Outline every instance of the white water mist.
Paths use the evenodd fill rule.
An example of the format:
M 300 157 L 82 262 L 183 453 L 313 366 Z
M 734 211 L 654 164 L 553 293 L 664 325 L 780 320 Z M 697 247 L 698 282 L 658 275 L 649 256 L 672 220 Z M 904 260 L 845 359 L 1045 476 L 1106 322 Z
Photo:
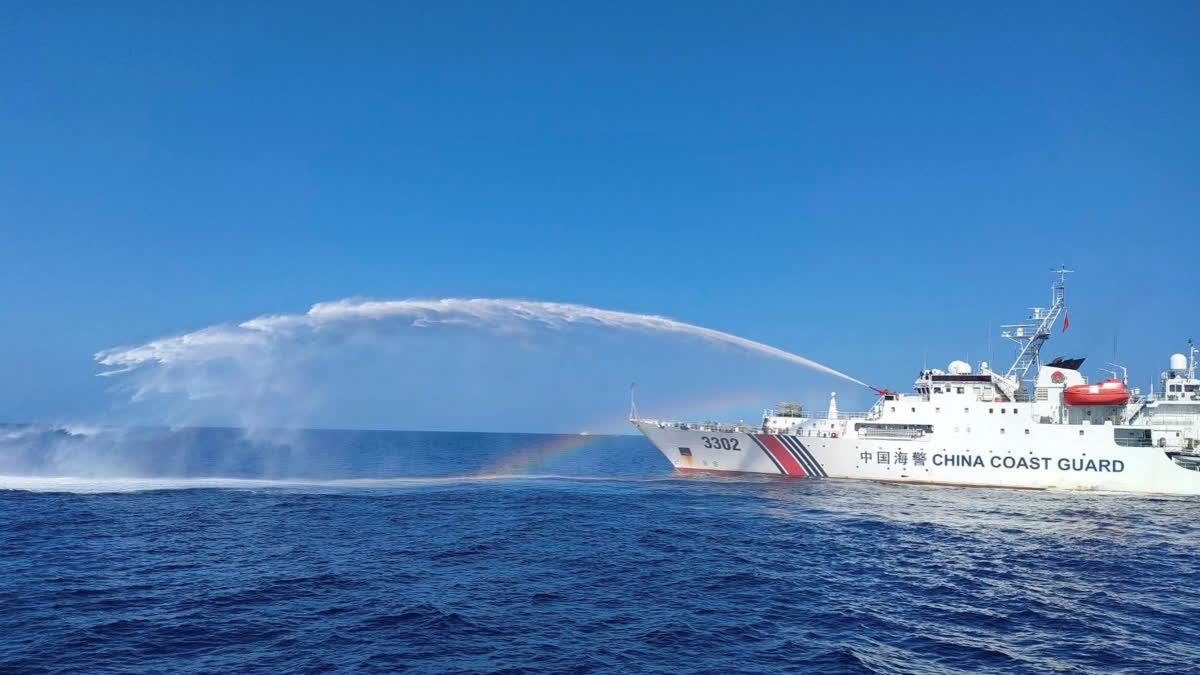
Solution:
M 616 311 L 575 304 L 507 299 L 476 299 L 449 298 L 436 300 L 415 299 L 378 301 L 349 299 L 315 304 L 307 313 L 261 316 L 236 325 L 218 325 L 182 335 L 155 340 L 139 346 L 115 348 L 98 352 L 95 357 L 100 364 L 111 369 L 99 374 L 109 376 L 156 364 L 167 367 L 207 363 L 222 359 L 233 359 L 241 368 L 260 369 L 265 357 L 273 353 L 277 345 L 307 333 L 314 335 L 386 320 L 408 320 L 415 329 L 445 324 L 504 330 L 518 330 L 524 325 L 538 325 L 555 329 L 576 324 L 690 336 L 710 342 L 729 345 L 796 364 L 863 386 L 868 386 L 859 380 L 829 367 L 796 354 L 740 336 L 659 316 Z M 138 397 L 157 386 L 139 388 Z

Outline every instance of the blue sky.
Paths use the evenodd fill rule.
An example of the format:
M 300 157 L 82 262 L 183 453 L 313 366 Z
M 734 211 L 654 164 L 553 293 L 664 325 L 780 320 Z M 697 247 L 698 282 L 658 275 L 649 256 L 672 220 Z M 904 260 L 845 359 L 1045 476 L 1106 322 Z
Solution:
M 411 3 L 7 4 L 0 14 L 0 287 L 5 319 L 0 335 L 0 420 L 153 418 L 162 411 L 125 405 L 91 359 L 94 351 L 346 297 L 524 297 L 659 314 L 751 337 L 807 356 L 881 386 L 907 389 L 921 364 L 985 356 L 988 324 L 1011 321 L 1048 295 L 1049 267 L 1063 262 L 1077 269 L 1069 290 L 1072 328 L 1048 350 L 1110 360 L 1114 341 L 1137 382 L 1147 382 L 1200 326 L 1196 264 L 1200 184 L 1199 8 L 1194 3 L 852 3 Z M 552 336 L 524 356 L 490 338 L 461 336 L 375 382 L 362 355 L 337 378 L 313 424 L 386 427 L 567 429 L 594 424 L 625 403 L 620 383 L 641 381 L 646 406 L 685 415 L 686 401 L 740 400 L 713 413 L 750 415 L 780 397 L 840 389 L 850 402 L 867 403 L 857 391 L 786 365 L 672 340 L 586 335 L 576 347 Z M 466 402 L 479 411 L 466 420 L 444 412 Z M 487 355 L 467 369 L 465 353 Z

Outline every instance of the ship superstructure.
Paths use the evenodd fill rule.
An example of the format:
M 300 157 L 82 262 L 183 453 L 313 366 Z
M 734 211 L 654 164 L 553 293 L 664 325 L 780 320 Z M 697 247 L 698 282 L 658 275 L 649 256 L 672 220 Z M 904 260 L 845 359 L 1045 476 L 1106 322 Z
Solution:
M 1059 268 L 1051 289 L 1050 306 L 1032 308 L 1028 322 L 1002 326 L 1001 336 L 1017 344 L 1017 356 L 1005 370 L 953 360 L 946 369 L 922 369 L 910 394 L 881 390 L 875 404 L 865 413 L 841 413 L 832 394 L 827 411 L 811 413 L 792 402 L 764 412 L 760 425 L 691 423 L 636 418 L 632 421 L 680 471 L 741 472 L 806 477 L 834 477 L 906 482 L 1030 488 L 1086 489 L 1200 495 L 1200 384 L 1196 371 L 1198 350 L 1189 340 L 1186 354 L 1173 354 L 1158 386 L 1145 393 L 1129 387 L 1124 368 L 1114 365 L 1109 378 L 1092 383 L 1080 372 L 1083 358 L 1058 358 L 1043 363 L 1040 352 L 1065 312 L 1066 269 Z

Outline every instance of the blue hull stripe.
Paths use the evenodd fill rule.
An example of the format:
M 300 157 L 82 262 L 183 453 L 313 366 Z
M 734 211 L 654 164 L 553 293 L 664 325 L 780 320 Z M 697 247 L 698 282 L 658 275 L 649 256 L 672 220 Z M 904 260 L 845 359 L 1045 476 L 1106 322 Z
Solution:
M 818 477 L 820 474 L 813 466 L 811 462 L 801 453 L 798 450 L 794 444 L 790 442 L 790 436 L 778 435 L 774 437 L 780 441 L 789 452 L 801 465 L 805 469 L 805 473 L 811 477 Z
M 783 436 L 782 438 L 801 456 L 807 460 L 807 464 L 812 466 L 815 470 L 814 475 L 825 477 L 828 475 L 820 464 L 806 447 L 799 441 L 798 437 L 790 436 Z

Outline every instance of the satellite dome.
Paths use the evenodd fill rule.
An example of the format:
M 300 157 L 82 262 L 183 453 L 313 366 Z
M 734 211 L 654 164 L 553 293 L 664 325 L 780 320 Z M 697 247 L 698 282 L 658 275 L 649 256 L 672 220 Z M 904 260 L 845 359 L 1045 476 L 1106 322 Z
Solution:
M 1179 352 L 1170 356 L 1170 370 L 1182 371 L 1187 369 L 1187 357 Z
M 969 363 L 961 360 L 953 360 L 948 366 L 948 371 L 954 375 L 966 375 L 971 374 L 971 367 Z

